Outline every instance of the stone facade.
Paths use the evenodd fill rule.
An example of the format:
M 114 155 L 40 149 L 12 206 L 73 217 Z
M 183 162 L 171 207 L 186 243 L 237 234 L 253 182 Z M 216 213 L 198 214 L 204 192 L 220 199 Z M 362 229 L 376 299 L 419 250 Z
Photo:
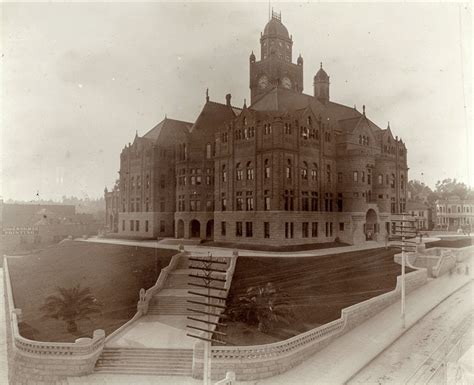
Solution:
M 204 108 L 194 123 L 165 119 L 143 137 L 138 136 L 122 150 L 118 191 L 120 203 L 114 212 L 108 213 L 110 218 L 119 218 L 115 230 L 125 236 L 195 238 L 219 241 L 279 245 L 340 241 L 357 244 L 372 239 L 384 240 L 390 230 L 391 215 L 405 211 L 408 178 L 407 151 L 402 139 L 393 136 L 390 126 L 383 130 L 368 118 L 364 107 L 362 111 L 330 101 L 329 77 L 321 65 L 314 77 L 314 95 L 303 94 L 303 57 L 299 56 L 296 63 L 292 62 L 293 41 L 279 15 L 274 14 L 261 35 L 261 57 L 258 61 L 253 51 L 249 58 L 251 100 L 241 108 L 232 107 L 230 94 L 222 104 L 211 101 L 207 93 Z

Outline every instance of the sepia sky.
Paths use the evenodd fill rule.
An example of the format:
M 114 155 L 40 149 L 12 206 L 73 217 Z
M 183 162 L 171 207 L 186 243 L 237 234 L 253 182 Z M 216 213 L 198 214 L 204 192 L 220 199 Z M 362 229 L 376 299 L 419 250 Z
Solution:
M 47 3 L 41 4 L 1 3 L 0 119 L 1 125 L 1 194 L 4 199 L 34 200 L 38 190 L 42 199 L 60 199 L 64 195 L 100 197 L 105 186 L 112 187 L 118 174 L 120 150 L 138 134 L 143 135 L 166 116 L 194 122 L 205 101 L 205 91 L 208 87 L 211 99 L 224 103 L 226 93 L 231 92 L 233 105 L 242 106 L 244 98 L 249 99 L 249 54 L 253 49 L 259 61 L 259 37 L 268 19 L 268 3 Z M 392 131 L 407 143 L 410 179 L 419 179 L 433 187 L 437 180 L 451 177 L 473 185 L 473 171 L 471 109 L 472 80 L 471 10 L 467 5 L 434 3 L 271 3 L 294 38 L 293 58 L 303 55 L 305 92 L 312 95 L 312 79 L 321 61 L 331 80 L 331 100 L 361 109 L 365 103 L 368 117 L 384 129 L 390 120 Z

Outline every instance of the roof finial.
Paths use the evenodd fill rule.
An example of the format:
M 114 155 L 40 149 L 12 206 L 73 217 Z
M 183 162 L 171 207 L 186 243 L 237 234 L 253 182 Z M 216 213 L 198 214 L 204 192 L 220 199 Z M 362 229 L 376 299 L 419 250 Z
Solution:
M 244 106 L 242 107 L 246 108 L 247 107 L 246 104 L 246 98 L 244 98 Z
M 363 114 L 365 117 L 365 105 L 363 105 Z
M 390 129 L 390 122 L 388 120 L 388 123 L 387 128 Z
M 136 137 L 138 137 L 138 130 L 136 130 Z
M 320 62 L 320 69 L 322 69 L 322 62 Z
M 354 109 L 357 110 L 356 104 L 354 104 Z
M 167 114 L 165 112 L 165 119 L 167 119 Z
M 207 87 L 206 92 L 206 102 L 209 102 L 209 90 Z

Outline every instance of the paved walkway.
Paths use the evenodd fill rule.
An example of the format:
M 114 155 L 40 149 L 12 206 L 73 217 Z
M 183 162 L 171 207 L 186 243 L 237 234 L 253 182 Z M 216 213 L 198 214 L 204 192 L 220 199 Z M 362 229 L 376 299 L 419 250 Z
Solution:
M 257 251 L 251 250 L 239 249 L 239 256 L 279 257 L 305 257 L 330 255 L 355 251 L 366 250 L 377 248 L 385 247 L 385 243 L 369 241 L 363 244 L 337 247 L 331 248 L 293 252 Z M 86 240 L 82 239 L 76 239 L 80 241 L 102 243 L 124 245 L 145 247 L 173 249 L 177 250 L 179 246 L 148 240 L 132 240 L 112 239 L 93 237 Z M 234 248 L 211 247 L 204 245 L 184 245 L 184 250 L 197 255 L 207 255 L 208 252 L 221 256 L 231 256 Z M 427 238 L 422 241 L 427 242 L 439 239 L 437 238 Z
M 342 336 L 328 346 L 300 365 L 281 375 L 257 381 L 245 382 L 245 384 L 274 385 L 286 385 L 290 384 L 307 385 L 333 385 L 344 384 L 351 379 L 353 375 L 368 365 L 375 358 L 441 302 L 463 286 L 472 281 L 472 273 L 468 276 L 455 273 L 451 276 L 447 274 L 439 278 L 431 280 L 425 285 L 409 294 L 406 299 L 406 329 L 402 328 L 400 317 L 400 302 L 395 303 L 357 327 Z M 472 257 L 470 262 L 472 271 Z
M 172 315 L 148 315 L 138 320 L 125 330 L 114 337 L 106 343 L 106 347 L 149 348 L 176 349 L 192 349 L 197 340 L 186 335 L 186 329 L 187 321 L 186 316 Z
M 6 327 L 5 308 L 4 281 L 3 268 L 0 267 L 0 385 L 8 385 L 8 370 L 7 357 L 6 334 Z

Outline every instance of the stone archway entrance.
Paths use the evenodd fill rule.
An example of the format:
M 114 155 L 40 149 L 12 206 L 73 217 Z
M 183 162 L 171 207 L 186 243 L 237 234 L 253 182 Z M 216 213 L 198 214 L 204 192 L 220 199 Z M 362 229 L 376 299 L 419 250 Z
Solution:
M 194 220 L 191 221 L 189 226 L 190 232 L 189 230 L 190 236 L 190 238 L 200 238 L 200 223 L 199 221 L 194 219 Z
M 213 239 L 213 232 L 214 224 L 214 220 L 210 220 L 207 222 L 206 229 L 206 238 L 209 239 Z
M 184 238 L 184 221 L 180 219 L 179 221 L 178 219 L 177 230 L 177 238 Z
M 375 210 L 371 209 L 369 209 L 366 214 L 366 222 L 364 226 L 364 231 L 366 236 L 366 240 L 373 240 L 376 232 L 378 231 L 378 219 Z

